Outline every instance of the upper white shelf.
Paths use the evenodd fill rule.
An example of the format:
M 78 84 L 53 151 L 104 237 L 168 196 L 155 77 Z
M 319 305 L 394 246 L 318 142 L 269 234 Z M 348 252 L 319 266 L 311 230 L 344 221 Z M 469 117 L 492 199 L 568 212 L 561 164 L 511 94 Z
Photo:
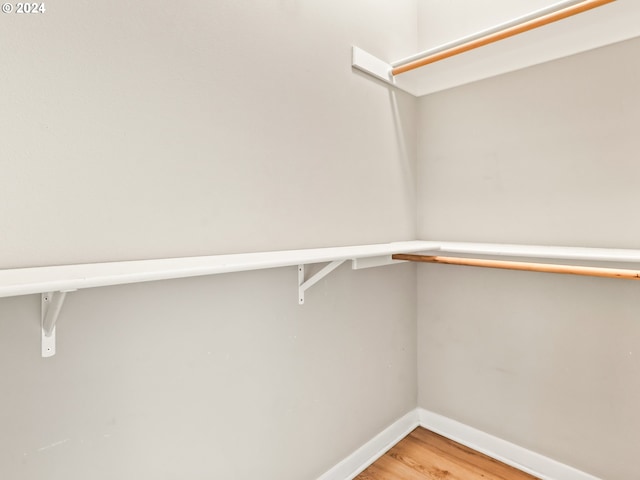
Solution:
M 354 47 L 354 59 L 353 66 L 416 96 L 421 96 L 546 62 L 640 36 L 640 0 L 616 0 L 616 1 L 545 26 L 437 62 L 412 71 L 392 76 L 385 73 L 411 59 L 422 57 L 425 53 L 438 48 L 438 46 L 404 59 L 377 59 L 374 52 L 369 55 Z M 451 38 L 451 42 L 455 43 L 457 39 Z M 468 32 L 471 37 L 476 32 Z M 490 29 L 490 24 L 483 27 Z
M 395 253 L 409 253 L 428 250 L 434 246 L 433 242 L 409 241 L 384 244 L 252 253 L 119 262 L 102 263 L 26 268 L 0 270 L 0 297 L 5 297 L 58 291 L 62 292 L 88 288 L 226 273 L 336 261 L 385 256 L 389 256 Z

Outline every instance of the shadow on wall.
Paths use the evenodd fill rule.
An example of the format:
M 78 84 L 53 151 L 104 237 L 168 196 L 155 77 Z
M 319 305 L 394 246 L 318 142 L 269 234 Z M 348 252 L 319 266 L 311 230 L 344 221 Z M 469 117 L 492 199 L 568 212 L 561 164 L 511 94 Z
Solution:
M 399 100 L 399 95 L 408 96 L 408 94 L 401 94 L 394 88 L 387 85 L 393 121 L 394 130 L 399 154 L 399 158 L 402 163 L 403 173 L 403 177 L 406 183 L 405 187 L 405 191 L 415 192 L 415 161 L 412 169 L 411 157 L 416 158 L 416 152 L 409 153 L 407 146 L 410 142 L 410 136 L 416 137 L 417 131 L 408 131 L 402 122 L 401 105 L 402 100 Z M 415 102 L 415 98 L 411 97 L 407 99 Z M 414 200 L 414 195 L 411 199 Z M 412 143 L 415 145 L 415 141 Z
M 416 191 L 417 141 L 417 99 L 409 93 L 403 92 L 388 84 L 357 69 L 352 67 L 352 73 L 368 83 L 373 83 L 375 88 L 379 88 L 381 93 L 387 91 L 391 113 L 392 125 L 396 147 L 393 152 L 397 155 L 398 167 L 402 177 L 402 182 L 400 186 L 405 195 L 405 205 L 415 205 L 417 200 Z

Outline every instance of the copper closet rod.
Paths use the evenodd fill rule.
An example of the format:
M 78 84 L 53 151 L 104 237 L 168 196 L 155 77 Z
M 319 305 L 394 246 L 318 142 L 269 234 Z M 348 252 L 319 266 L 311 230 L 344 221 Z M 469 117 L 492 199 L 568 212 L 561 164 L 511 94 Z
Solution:
M 523 262 L 493 260 L 483 259 L 453 257 L 433 256 L 410 254 L 395 254 L 391 257 L 396 260 L 469 266 L 493 268 L 526 271 L 550 273 L 567 274 L 634 280 L 640 280 L 640 271 L 597 267 L 591 267 Z
M 444 59 L 487 45 L 566 18 L 615 1 L 616 0 L 586 0 L 586 1 L 540 17 L 518 24 L 459 45 L 398 66 L 391 70 L 392 75 L 398 75 Z

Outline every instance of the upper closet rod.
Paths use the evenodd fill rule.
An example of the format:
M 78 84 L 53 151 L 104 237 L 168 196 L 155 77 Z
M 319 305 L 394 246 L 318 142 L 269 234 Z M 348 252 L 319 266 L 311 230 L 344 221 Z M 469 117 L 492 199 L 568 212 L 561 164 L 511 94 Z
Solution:
M 473 35 L 428 51 L 395 63 L 390 73 L 395 76 L 447 58 L 475 49 L 560 20 L 615 1 L 616 0 L 568 0 L 556 4 Z

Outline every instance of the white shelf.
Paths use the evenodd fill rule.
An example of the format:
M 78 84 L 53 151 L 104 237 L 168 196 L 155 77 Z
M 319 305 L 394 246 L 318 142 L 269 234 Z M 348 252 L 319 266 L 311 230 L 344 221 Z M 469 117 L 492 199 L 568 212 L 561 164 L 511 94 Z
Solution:
M 470 254 L 477 255 L 500 256 L 555 259 L 620 262 L 640 262 L 640 250 L 634 249 L 618 249 L 575 247 L 545 246 L 510 244 L 476 243 L 436 241 L 430 242 L 439 247 L 439 253 Z
M 352 260 L 354 269 L 374 267 L 394 263 L 390 256 L 396 253 L 411 253 L 431 250 L 436 246 L 431 242 L 410 241 L 385 244 L 237 254 L 136 261 L 84 264 L 0 270 L 0 297 L 6 297 L 41 293 L 41 349 L 43 358 L 55 355 L 56 324 L 67 293 L 82 289 L 172 279 L 282 267 L 298 265 L 298 303 L 303 304 L 306 291 L 347 260 Z M 326 262 L 330 263 L 309 278 L 305 278 L 305 265 Z
M 61 291 L 72 291 L 81 289 L 198 276 L 328 262 L 386 256 L 396 253 L 409 253 L 432 249 L 434 242 L 408 241 L 385 244 L 267 252 L 149 260 L 71 265 L 0 270 L 0 297 L 5 297 Z
M 504 244 L 439 241 L 416 241 L 382 244 L 223 255 L 150 260 L 85 264 L 0 270 L 0 297 L 5 297 L 61 291 L 72 291 L 80 289 L 235 272 L 347 260 L 369 259 L 374 260 L 397 253 L 410 253 L 436 250 L 449 253 L 557 259 L 623 262 L 640 262 L 640 250 Z M 370 262 L 372 266 L 389 263 L 376 261 Z
M 42 328 L 42 355 L 46 358 L 55 354 L 56 323 L 67 293 L 80 289 L 237 272 L 292 266 L 298 266 L 298 303 L 303 304 L 306 291 L 344 262 L 351 260 L 353 269 L 376 267 L 398 262 L 391 259 L 392 254 L 426 252 L 555 259 L 621 262 L 640 262 L 640 250 L 477 243 L 417 240 L 384 244 L 223 255 L 120 262 L 86 264 L 0 270 L 0 297 L 6 297 L 33 294 L 42 294 L 41 324 Z M 305 265 L 328 262 L 326 266 L 307 279 L 305 273 Z
M 365 259 L 376 260 L 368 263 L 372 266 L 389 263 L 378 261 L 379 257 L 387 257 L 396 253 L 409 253 L 437 250 L 442 253 L 558 259 L 622 262 L 640 262 L 640 250 L 504 244 L 439 241 L 416 241 L 382 244 L 223 255 L 149 260 L 71 265 L 0 270 L 0 297 L 5 297 L 61 291 L 72 291 L 81 289 L 180 278 L 328 262 Z

